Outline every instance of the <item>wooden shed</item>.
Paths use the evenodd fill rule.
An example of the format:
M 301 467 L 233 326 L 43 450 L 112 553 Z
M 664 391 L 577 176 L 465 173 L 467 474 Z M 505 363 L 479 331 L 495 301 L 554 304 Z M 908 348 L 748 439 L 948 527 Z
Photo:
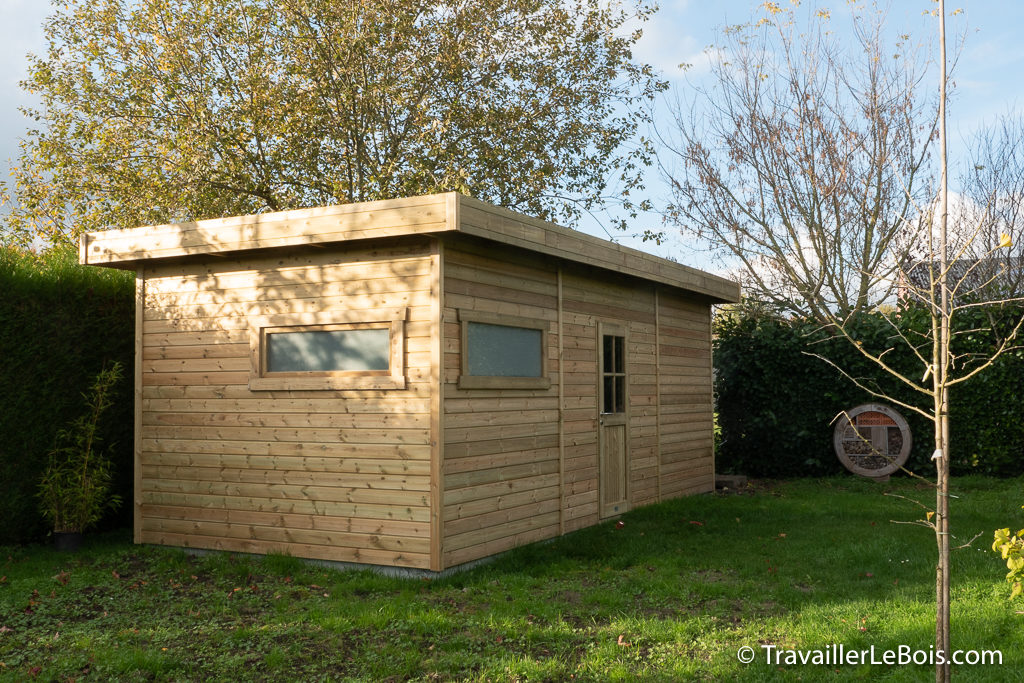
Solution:
M 81 263 L 136 271 L 135 452 L 134 540 L 143 543 L 258 553 L 278 552 L 306 558 L 438 571 L 594 524 L 639 505 L 714 488 L 710 304 L 739 300 L 736 282 L 452 193 L 87 234 L 80 243 Z

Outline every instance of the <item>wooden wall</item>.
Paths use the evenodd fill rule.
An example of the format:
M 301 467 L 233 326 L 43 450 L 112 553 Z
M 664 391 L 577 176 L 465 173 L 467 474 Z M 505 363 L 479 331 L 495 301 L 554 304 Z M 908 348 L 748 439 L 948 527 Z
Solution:
M 446 245 L 444 251 L 444 381 L 443 546 L 444 567 L 455 565 L 559 534 L 559 475 L 557 275 L 555 268 L 514 258 L 492 258 L 483 250 L 459 249 Z M 531 318 L 548 322 L 548 370 L 553 387 L 543 390 L 459 389 L 460 347 L 459 309 Z
M 287 255 L 257 256 L 247 259 L 211 259 L 200 265 L 155 265 L 144 269 L 140 418 L 136 537 L 138 542 L 261 553 L 282 552 L 309 558 L 424 568 L 431 566 L 431 339 L 436 338 L 434 301 L 437 260 L 427 240 L 412 238 L 375 249 L 351 245 L 341 250 L 290 250 Z M 405 363 L 408 388 L 397 391 L 249 391 L 249 317 L 270 315 L 407 306 Z
M 598 336 L 600 323 L 616 323 L 626 330 L 628 358 L 628 503 L 630 507 L 713 488 L 709 306 L 667 287 L 472 239 L 429 240 L 412 237 L 375 247 L 292 251 L 287 254 L 146 267 L 142 289 L 138 493 L 136 539 L 140 542 L 259 553 L 284 552 L 302 557 L 439 570 L 599 522 L 598 403 Z M 272 315 L 407 307 L 405 363 L 407 389 L 376 391 L 249 391 L 249 319 Z M 459 309 L 545 321 L 550 389 L 458 389 L 461 360 Z
M 618 324 L 626 329 L 628 361 L 628 501 L 632 507 L 679 495 L 713 489 L 709 305 L 640 280 L 543 258 L 505 247 L 473 247 L 463 242 L 446 244 L 444 252 L 444 353 L 443 565 L 448 567 L 599 522 L 599 469 L 598 336 L 600 323 Z M 550 390 L 498 390 L 458 389 L 461 356 L 458 309 L 547 320 Z
M 679 293 L 663 290 L 659 295 L 659 339 L 660 457 L 661 499 L 687 494 L 714 491 L 712 364 L 711 345 L 711 308 Z

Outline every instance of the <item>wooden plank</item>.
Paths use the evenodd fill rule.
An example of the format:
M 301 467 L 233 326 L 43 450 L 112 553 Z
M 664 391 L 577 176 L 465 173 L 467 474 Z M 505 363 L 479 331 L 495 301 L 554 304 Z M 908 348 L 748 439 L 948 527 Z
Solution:
M 461 534 L 486 528 L 498 527 L 512 522 L 530 517 L 552 513 L 558 513 L 559 499 L 553 498 L 539 503 L 501 510 L 472 517 L 468 517 L 447 522 L 445 526 L 447 533 L 453 537 Z
M 143 446 L 143 349 L 146 275 L 142 268 L 137 268 L 135 280 L 135 335 L 133 371 L 133 398 L 134 402 L 133 419 L 133 537 L 134 543 L 141 543 L 143 515 L 141 505 L 142 484 L 141 461 Z M 87 242 L 87 238 L 83 236 L 83 247 Z
M 366 458 L 232 454 L 216 453 L 188 453 L 143 451 L 141 462 L 144 467 L 148 465 L 182 467 L 217 468 L 246 468 L 254 471 L 265 470 L 278 470 L 287 474 L 302 473 L 323 473 L 327 472 L 341 476 L 351 474 L 363 476 L 377 475 L 397 478 L 400 482 L 404 476 L 419 476 L 430 478 L 430 466 L 427 460 L 376 459 Z
M 179 479 L 160 479 L 143 477 L 143 490 L 147 492 L 161 492 L 230 497 L 308 500 L 318 503 L 324 502 L 347 503 L 364 506 L 411 508 L 420 507 L 429 512 L 429 493 L 416 491 L 377 490 L 346 486 L 325 486 L 274 484 L 253 484 L 237 482 L 202 481 Z
M 471 429 L 481 427 L 548 424 L 557 424 L 559 415 L 558 409 L 540 410 L 504 410 L 495 405 L 491 411 L 480 409 L 471 413 L 449 413 L 446 417 L 446 426 L 451 429 Z M 476 401 L 479 409 L 489 405 L 489 401 L 485 399 Z
M 446 491 L 451 492 L 461 489 L 477 487 L 483 485 L 517 480 L 523 478 L 559 472 L 559 464 L 556 458 L 542 461 L 482 469 L 472 470 L 456 473 L 446 473 Z
M 249 539 L 234 539 L 198 536 L 191 534 L 177 534 L 165 532 L 153 532 L 145 531 L 140 542 L 182 547 L 261 554 L 278 553 L 312 559 L 429 569 L 429 555 L 416 553 L 293 543 L 265 541 Z
M 214 319 L 243 317 L 262 317 L 279 315 L 321 313 L 337 317 L 331 322 L 365 321 L 361 311 L 389 308 L 418 307 L 428 307 L 430 302 L 430 291 L 416 290 L 402 291 L 385 290 L 374 293 L 344 294 L 304 299 L 277 299 L 236 302 L 232 301 L 198 305 L 160 306 L 152 304 L 146 308 L 146 320 L 177 320 L 186 321 L 191 325 L 211 324 Z
M 558 529 L 558 510 L 543 513 L 537 512 L 528 516 L 513 520 L 508 520 L 496 525 L 458 534 L 451 534 L 446 539 L 446 550 L 454 556 L 461 550 L 470 549 L 476 549 L 498 540 L 516 536 L 523 533 L 542 528 L 554 530 L 551 536 L 557 535 Z
M 158 319 L 148 318 L 147 333 L 160 334 L 183 332 L 192 334 L 200 332 L 218 332 L 242 330 L 248 330 L 250 325 L 246 317 L 232 315 L 227 317 L 184 319 L 171 317 Z M 335 322 L 359 322 L 362 315 L 357 309 L 337 308 L 332 313 L 336 318 Z M 429 321 L 430 306 L 409 306 L 406 322 Z M 326 311 L 308 311 L 291 313 L 299 320 L 316 320 L 319 315 L 320 319 Z M 397 304 L 393 306 L 385 306 L 382 308 L 395 308 L 403 307 Z M 315 323 L 300 323 L 295 324 L 316 324 Z
M 425 554 L 429 549 L 429 539 L 407 538 L 402 536 L 349 533 L 339 531 L 288 527 L 192 520 L 174 520 L 150 516 L 144 522 L 144 531 L 226 539 L 246 539 L 261 541 L 318 545 L 356 549 L 408 552 Z
M 656 385 L 655 393 L 656 407 L 656 477 L 657 481 L 656 490 L 656 501 L 662 501 L 662 484 L 661 455 L 662 445 L 661 440 L 663 416 L 661 402 L 661 380 L 663 369 L 661 355 L 661 293 L 659 287 L 654 287 L 655 307 L 655 363 Z
M 519 534 L 492 541 L 479 545 L 475 545 L 455 551 L 445 553 L 445 560 L 446 566 L 454 566 L 499 553 L 519 546 L 557 536 L 559 526 L 555 524 L 550 527 L 544 527 L 532 530 Z
M 660 282 L 723 300 L 739 301 L 739 287 L 736 283 L 672 262 L 580 233 L 524 216 L 460 195 L 461 230 L 466 233 L 577 262 Z
M 457 489 L 445 489 L 444 499 L 445 505 L 456 505 L 481 499 L 491 499 L 514 493 L 543 490 L 549 488 L 558 489 L 558 479 L 557 472 L 503 481 Z
M 515 466 L 546 461 L 558 461 L 558 448 L 548 448 L 523 450 L 513 450 L 507 453 L 502 453 L 471 457 L 453 458 L 446 458 L 444 465 L 444 471 L 446 475 L 511 466 Z
M 390 291 L 395 285 L 426 282 L 422 288 L 429 289 L 430 261 L 425 257 L 406 257 L 388 258 L 388 252 L 357 251 L 353 252 L 341 252 L 344 262 L 336 263 L 339 259 L 335 256 L 321 258 L 322 263 L 288 267 L 280 265 L 281 259 L 264 259 L 243 264 L 216 264 L 216 270 L 211 265 L 192 275 L 165 275 L 156 279 L 155 285 L 147 294 L 147 301 L 160 302 L 169 298 L 190 304 L 215 302 L 228 293 L 234 301 L 253 301 L 265 299 L 270 291 L 279 298 L 305 298 L 316 297 L 322 292 L 328 295 L 339 294 L 352 289 L 351 283 L 360 283 L 358 287 L 386 287 Z
M 214 441 L 224 440 L 231 441 L 284 442 L 344 444 L 431 444 L 431 434 L 429 429 L 368 429 L 362 428 L 350 429 L 286 428 L 211 427 L 157 426 L 148 424 L 145 431 L 146 438 L 157 439 L 184 439 Z
M 565 438 L 565 428 L 566 412 L 564 399 L 565 350 L 564 345 L 563 270 L 560 266 L 557 271 L 557 315 L 558 337 L 558 380 L 557 384 L 558 400 L 558 437 L 559 489 L 560 493 L 558 511 L 559 535 L 565 535 L 565 518 L 564 514 L 565 504 L 566 469 Z
M 388 473 L 384 474 L 359 474 L 348 472 L 316 471 L 291 471 L 280 468 L 258 469 L 247 467 L 205 467 L 190 463 L 186 465 L 153 465 L 144 461 L 141 469 L 144 479 L 202 481 L 218 483 L 249 483 L 282 484 L 293 486 L 328 486 L 346 488 L 362 488 L 387 491 L 428 491 L 430 487 L 430 477 Z
M 240 343 L 216 343 L 192 345 L 175 345 L 143 346 L 143 359 L 148 360 L 161 360 L 182 359 L 180 360 L 247 357 L 249 350 L 248 344 Z
M 441 387 L 443 380 L 443 349 L 441 323 L 445 302 L 445 251 L 440 241 L 434 241 L 431 254 L 431 287 L 432 319 L 434 328 L 431 339 L 430 376 L 431 393 L 430 398 L 431 403 L 430 424 L 431 440 L 430 513 L 431 525 L 430 566 L 433 571 L 444 570 L 444 532 L 442 516 L 442 496 L 446 486 L 444 466 L 445 459 L 446 429 L 444 395 Z M 449 196 L 447 209 L 448 221 L 457 226 L 458 204 L 454 197 Z
M 254 215 L 205 220 L 187 223 L 91 233 L 87 257 L 89 264 L 122 264 L 142 259 L 221 253 L 230 251 L 410 235 L 444 230 L 447 213 L 444 194 L 428 196 Z
M 509 439 L 502 439 L 482 441 L 448 442 L 446 446 L 446 461 L 460 458 L 484 456 L 512 453 L 546 448 L 557 447 L 558 437 L 556 433 L 536 436 L 531 436 Z
M 430 414 L 398 413 L 281 413 L 261 412 L 239 413 L 161 412 L 145 411 L 143 418 L 143 425 L 168 426 L 205 426 L 285 428 L 310 428 L 373 429 L 385 427 L 392 429 L 425 429 L 431 426 Z M 396 404 L 395 409 L 401 409 L 401 404 Z
M 417 444 L 370 444 L 344 443 L 337 441 L 319 443 L 283 442 L 260 440 L 195 439 L 171 438 L 154 438 L 148 431 L 144 431 L 143 446 L 145 452 L 251 455 L 286 456 L 309 455 L 319 457 L 334 457 L 360 459 L 429 460 L 430 448 L 429 443 Z
M 472 517 L 498 510 L 502 510 L 525 505 L 537 504 L 546 500 L 556 500 L 560 497 L 556 479 L 554 485 L 542 488 L 527 488 L 521 491 L 488 497 L 460 503 L 450 503 L 447 491 L 445 495 L 444 518 L 446 523 L 451 520 Z
M 519 424 L 453 428 L 446 430 L 448 443 L 452 444 L 481 441 L 515 439 L 529 437 L 548 435 L 557 437 L 558 425 L 553 423 L 528 424 Z
M 364 246 L 356 245 L 340 245 L 338 249 L 310 250 L 292 250 L 270 256 L 257 252 L 251 255 L 240 253 L 234 257 L 223 255 L 215 259 L 187 260 L 159 263 L 159 276 L 153 280 L 156 284 L 156 291 L 196 291 L 200 288 L 216 288 L 223 282 L 225 289 L 259 280 L 273 283 L 277 277 L 282 281 L 293 281 L 300 278 L 313 283 L 329 281 L 336 276 L 335 270 L 366 264 L 393 263 L 399 267 L 406 263 L 429 264 L 429 238 L 418 237 Z
M 182 507 L 196 507 L 245 511 L 334 516 L 371 520 L 393 520 L 429 523 L 429 508 L 422 506 L 380 505 L 319 500 L 274 498 L 266 495 L 252 496 L 227 496 L 211 494 L 153 491 L 145 490 L 143 494 L 143 506 L 160 505 Z
M 211 508 L 152 505 L 146 507 L 147 517 L 167 519 L 221 522 L 231 524 L 252 524 L 297 529 L 313 529 L 382 536 L 428 539 L 430 531 L 428 523 L 397 520 L 362 519 L 345 516 L 330 516 L 318 514 L 296 514 Z
M 430 401 L 425 398 L 409 398 L 393 393 L 386 397 L 358 399 L 315 398 L 303 399 L 275 398 L 166 398 L 146 397 L 142 400 L 145 411 L 153 411 L 177 413 L 258 414 L 265 413 L 288 414 L 323 414 L 328 413 L 333 415 L 392 414 L 400 412 L 412 415 L 430 415 Z

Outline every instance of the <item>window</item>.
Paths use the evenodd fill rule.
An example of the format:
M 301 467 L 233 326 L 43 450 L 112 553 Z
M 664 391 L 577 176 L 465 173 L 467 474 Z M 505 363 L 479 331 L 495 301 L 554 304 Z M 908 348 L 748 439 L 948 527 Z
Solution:
M 484 313 L 460 309 L 462 362 L 458 386 L 464 388 L 546 389 L 551 386 L 547 373 L 546 350 L 547 346 L 546 337 L 547 322 L 533 319 Z
M 249 387 L 253 390 L 384 389 L 405 388 L 403 359 L 405 309 L 347 311 L 341 314 L 315 314 L 274 316 L 252 320 L 250 340 L 252 366 Z
M 626 375 L 624 355 L 625 345 L 625 337 L 605 334 L 602 338 L 602 383 L 601 412 L 605 414 L 625 413 L 625 389 Z

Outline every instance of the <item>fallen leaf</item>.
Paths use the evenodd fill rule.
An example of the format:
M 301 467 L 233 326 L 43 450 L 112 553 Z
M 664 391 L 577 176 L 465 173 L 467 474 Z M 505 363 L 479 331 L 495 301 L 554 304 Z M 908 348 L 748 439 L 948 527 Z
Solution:
M 70 574 L 66 571 L 62 571 L 53 578 L 62 585 L 67 585 Z
M 624 639 L 624 635 L 619 635 L 618 637 L 617 644 L 622 647 L 631 647 L 630 643 L 625 641 Z

